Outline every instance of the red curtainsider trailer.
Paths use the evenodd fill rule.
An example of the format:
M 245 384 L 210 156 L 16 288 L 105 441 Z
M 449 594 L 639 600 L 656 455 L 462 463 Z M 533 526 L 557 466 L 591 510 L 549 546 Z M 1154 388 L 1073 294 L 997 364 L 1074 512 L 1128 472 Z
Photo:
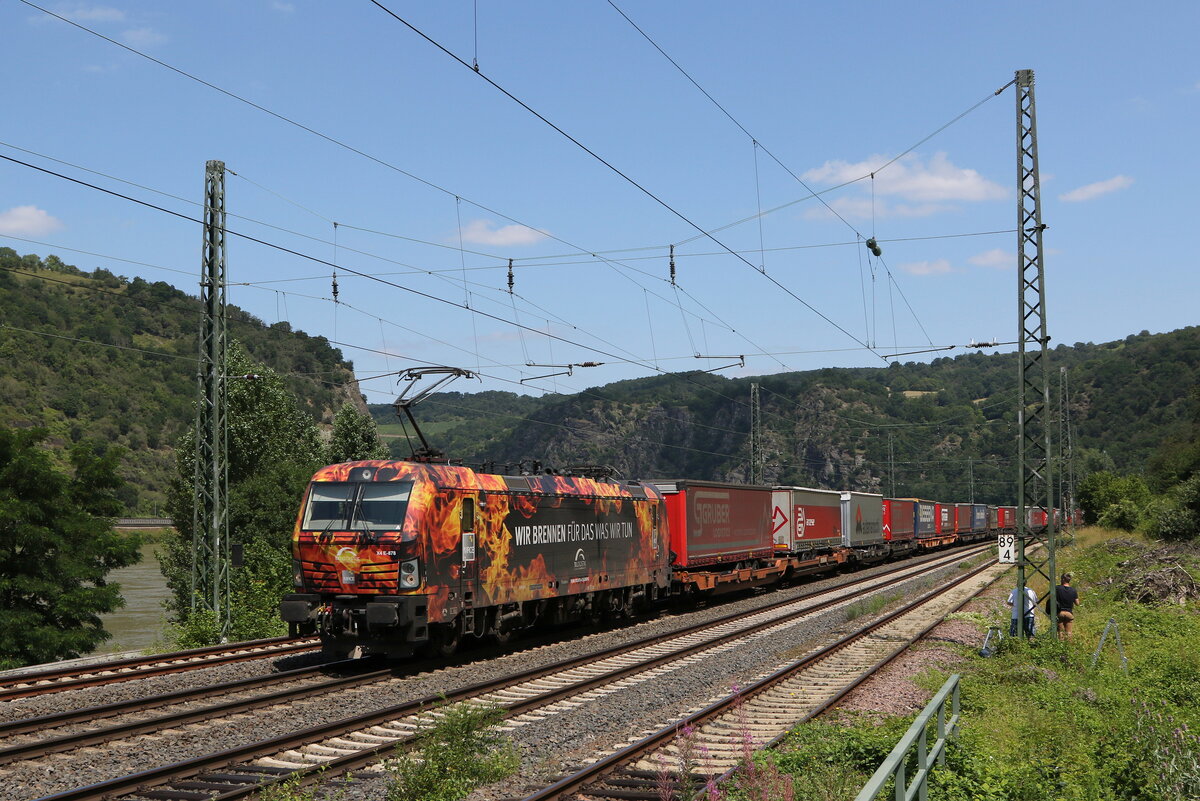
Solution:
M 772 491 L 770 487 L 687 480 L 656 481 L 650 482 L 663 494 L 668 515 L 673 566 L 681 568 L 749 563 L 773 558 L 774 554 L 771 519 L 772 507 Z
M 915 546 L 916 503 L 911 500 L 884 498 L 883 503 L 883 518 L 885 538 L 892 544 L 893 551 L 904 550 Z

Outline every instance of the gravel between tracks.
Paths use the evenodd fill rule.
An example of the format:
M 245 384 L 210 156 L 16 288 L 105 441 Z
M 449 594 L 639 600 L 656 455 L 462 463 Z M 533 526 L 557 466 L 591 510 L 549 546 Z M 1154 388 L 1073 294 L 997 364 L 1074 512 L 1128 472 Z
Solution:
M 275 659 L 269 657 L 125 681 L 107 685 L 62 690 L 57 692 L 0 702 L 0 722 L 40 716 L 192 688 L 200 687 L 319 664 L 323 661 L 318 650 Z
M 214 752 L 352 715 L 427 696 L 659 633 L 665 633 L 734 612 L 748 611 L 787 597 L 833 586 L 847 580 L 838 576 L 763 595 L 751 596 L 682 614 L 669 615 L 627 627 L 594 634 L 501 657 L 345 691 L 210 723 L 194 724 L 125 741 L 119 749 L 86 749 L 0 767 L 0 780 L 17 798 L 29 799 L 164 764 Z M 552 719 L 548 725 L 519 727 L 512 735 L 523 757 L 520 777 L 479 793 L 478 800 L 518 796 L 531 785 L 545 782 L 604 750 L 614 747 L 706 703 L 713 696 L 724 694 L 732 683 L 743 683 L 782 660 L 787 652 L 807 651 L 846 626 L 845 610 L 834 610 L 749 648 L 727 651 L 720 660 L 703 660 L 643 684 L 637 684 Z M 8 717 L 23 717 L 147 694 L 152 681 L 155 693 L 231 679 L 273 670 L 272 660 L 263 660 L 11 702 L 24 708 Z M 384 780 L 368 770 L 351 783 L 333 782 L 325 795 L 348 801 L 384 798 Z M 906 581 L 903 592 L 913 593 L 930 579 Z M 278 669 L 302 666 L 304 657 L 290 657 Z M 859 572 L 855 576 L 870 575 L 894 568 L 890 565 Z M 935 580 L 956 571 L 953 565 L 937 572 Z M 88 693 L 87 702 L 76 700 L 76 693 Z M 219 671 L 220 678 L 196 676 Z
M 755 648 L 741 648 L 725 652 L 720 659 L 704 660 L 658 677 L 655 681 L 631 686 L 604 697 L 599 703 L 582 706 L 566 714 L 555 715 L 546 725 L 524 725 L 510 733 L 523 759 L 520 773 L 511 779 L 475 791 L 467 801 L 488 801 L 521 797 L 593 761 L 596 757 L 625 745 L 726 695 L 733 685 L 746 685 L 787 659 L 793 659 L 827 643 L 866 620 L 860 617 L 848 625 L 845 609 L 835 609 L 755 642 Z M 353 781 L 334 781 L 317 797 L 323 801 L 382 801 L 386 794 L 386 779 L 377 772 L 365 771 L 356 775 Z M 958 571 L 954 564 L 937 572 L 933 577 L 909 580 L 900 589 L 908 598 L 926 590 L 929 583 L 937 582 Z M 882 614 L 900 604 L 899 600 L 878 614 Z

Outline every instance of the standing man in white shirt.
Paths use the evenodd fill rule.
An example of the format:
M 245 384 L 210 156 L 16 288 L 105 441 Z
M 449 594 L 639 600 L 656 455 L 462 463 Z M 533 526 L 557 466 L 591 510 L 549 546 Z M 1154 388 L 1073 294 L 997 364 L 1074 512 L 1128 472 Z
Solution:
M 1037 594 L 1028 584 L 1025 588 L 1025 594 L 1023 615 L 1022 616 L 1016 604 L 1016 588 L 1011 591 L 1006 602 L 1012 611 L 1010 623 L 1010 636 L 1017 637 L 1018 622 L 1023 616 L 1024 631 L 1027 637 L 1032 638 L 1035 633 L 1035 620 L 1034 613 L 1037 603 Z

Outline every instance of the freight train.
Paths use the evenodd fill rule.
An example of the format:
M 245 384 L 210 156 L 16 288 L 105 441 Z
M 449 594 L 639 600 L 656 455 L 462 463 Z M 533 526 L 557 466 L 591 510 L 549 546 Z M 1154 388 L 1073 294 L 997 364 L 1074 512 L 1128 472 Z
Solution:
M 448 655 L 465 639 L 487 637 L 503 641 L 524 628 L 581 620 L 599 621 L 638 614 L 670 600 L 702 597 L 784 582 L 794 578 L 1015 531 L 1015 508 L 887 498 L 877 494 L 788 487 L 753 486 L 690 480 L 632 481 L 572 475 L 497 475 L 443 463 L 380 460 L 331 465 L 316 472 L 305 493 L 292 538 L 295 590 L 281 600 L 280 613 L 293 635 L 320 634 L 327 656 L 340 657 L 355 651 L 402 657 L 421 651 Z M 1029 509 L 1031 526 L 1045 526 L 1045 510 Z

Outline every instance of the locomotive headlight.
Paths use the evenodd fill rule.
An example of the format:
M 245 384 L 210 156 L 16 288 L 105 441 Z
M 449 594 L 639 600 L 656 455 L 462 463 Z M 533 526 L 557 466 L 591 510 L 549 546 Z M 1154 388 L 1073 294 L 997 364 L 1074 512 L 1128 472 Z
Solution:
M 400 586 L 406 588 L 414 588 L 419 586 L 420 582 L 420 577 L 418 563 L 418 559 L 410 559 L 402 562 L 400 566 Z
M 302 562 L 297 559 L 293 559 L 292 562 L 293 569 L 294 587 L 298 590 L 303 590 L 303 577 Z

